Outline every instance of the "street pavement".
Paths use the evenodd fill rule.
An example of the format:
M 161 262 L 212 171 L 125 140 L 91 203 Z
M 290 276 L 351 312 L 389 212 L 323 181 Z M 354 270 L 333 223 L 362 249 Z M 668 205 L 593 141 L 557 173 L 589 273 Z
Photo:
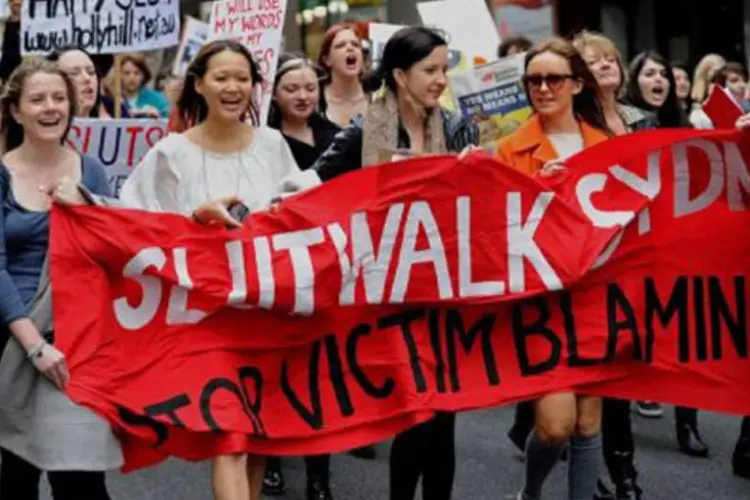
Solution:
M 640 482 L 646 493 L 645 500 L 732 500 L 750 499 L 750 482 L 731 475 L 731 455 L 739 430 L 740 418 L 702 412 L 700 416 L 700 431 L 712 450 L 709 459 L 689 458 L 678 452 L 674 432 L 674 421 L 671 411 L 665 411 L 665 418 L 658 420 L 646 420 L 633 414 L 637 451 L 637 465 L 641 475 Z M 513 416 L 511 407 L 461 414 L 457 424 L 457 469 L 453 499 L 458 500 L 503 500 L 512 496 L 522 484 L 523 466 L 505 435 Z M 179 461 L 170 461 L 158 467 L 125 476 L 115 472 L 109 476 L 109 486 L 114 500 L 211 500 L 210 481 L 210 468 L 206 463 L 192 464 Z M 347 455 L 335 456 L 332 462 L 334 493 L 337 500 L 387 500 L 388 443 L 378 446 L 378 458 L 373 461 L 362 461 Z M 304 462 L 299 459 L 287 459 L 283 464 L 289 489 L 283 500 L 304 500 Z M 549 478 L 545 492 L 545 500 L 566 500 L 565 464 L 561 463 Z M 42 500 L 51 500 L 45 483 Z

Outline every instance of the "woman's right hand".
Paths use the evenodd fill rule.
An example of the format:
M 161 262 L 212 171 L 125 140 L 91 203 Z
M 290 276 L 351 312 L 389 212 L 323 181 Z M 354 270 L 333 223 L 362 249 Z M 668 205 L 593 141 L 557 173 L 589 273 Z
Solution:
M 243 228 L 242 224 L 231 216 L 229 210 L 234 204 L 243 202 L 240 198 L 235 196 L 229 196 L 206 202 L 201 205 L 193 212 L 192 216 L 194 220 L 201 224 L 207 224 L 218 223 L 231 228 Z
M 37 370 L 43 374 L 60 390 L 64 390 L 68 383 L 70 378 L 65 357 L 61 352 L 52 345 L 45 342 L 42 346 L 40 350 L 33 355 L 31 361 Z
M 65 205 L 85 205 L 87 202 L 79 190 L 78 184 L 68 177 L 63 177 L 57 184 L 53 184 L 44 189 L 49 197 L 55 202 Z

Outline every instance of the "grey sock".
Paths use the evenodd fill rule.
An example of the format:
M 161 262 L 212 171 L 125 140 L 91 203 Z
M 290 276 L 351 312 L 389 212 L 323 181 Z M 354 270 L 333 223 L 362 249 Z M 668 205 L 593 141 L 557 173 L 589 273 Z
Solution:
M 551 446 L 541 441 L 534 430 L 530 435 L 526 444 L 526 471 L 525 482 L 521 497 L 525 500 L 540 500 L 543 486 L 545 481 L 549 474 L 556 464 L 565 445 Z
M 596 490 L 602 459 L 602 444 L 601 433 L 591 437 L 581 437 L 575 436 L 571 438 L 569 468 L 568 472 L 569 492 L 569 500 L 591 500 Z

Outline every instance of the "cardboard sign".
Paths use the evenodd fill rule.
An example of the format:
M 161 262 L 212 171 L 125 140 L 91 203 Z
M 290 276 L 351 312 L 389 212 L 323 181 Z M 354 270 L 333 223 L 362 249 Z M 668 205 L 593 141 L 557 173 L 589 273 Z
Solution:
M 106 119 L 75 119 L 66 143 L 78 151 L 96 157 L 103 165 L 112 191 L 115 196 L 119 195 L 120 189 L 132 170 L 139 164 L 142 157 L 162 138 L 167 135 L 167 120 L 123 119 L 118 120 Z
M 219 0 L 214 2 L 209 23 L 210 39 L 235 38 L 246 46 L 251 52 L 263 78 L 261 110 L 261 123 L 266 123 L 271 97 L 272 87 L 277 68 L 279 54 L 282 46 L 282 38 L 287 6 L 287 0 Z
M 25 0 L 22 7 L 22 30 L 21 51 L 23 55 L 45 55 L 58 49 L 75 45 L 91 53 L 117 53 L 158 49 L 177 45 L 180 31 L 179 0 L 174 0 Z
M 210 30 L 208 24 L 186 15 L 183 27 L 183 36 L 173 65 L 172 72 L 174 76 L 181 77 L 185 76 L 188 67 L 197 53 L 205 43 L 209 37 Z
M 472 117 L 480 129 L 480 140 L 482 144 L 491 149 L 496 141 L 514 131 L 530 116 L 533 111 L 529 103 L 521 81 L 524 71 L 524 54 L 519 54 L 470 70 L 450 74 L 450 83 L 457 110 L 465 117 Z
M 662 402 L 750 415 L 748 314 L 749 238 L 734 238 L 750 225 L 748 170 L 750 148 L 740 131 L 659 130 L 614 138 L 568 159 L 568 175 L 560 182 L 532 178 L 481 153 L 459 161 L 454 155 L 423 157 L 352 172 L 285 201 L 276 210 L 252 214 L 241 229 L 199 225 L 186 216 L 87 206 L 52 209 L 51 272 L 57 347 L 65 354 L 71 374 L 67 395 L 111 420 L 123 442 L 127 471 L 153 464 L 170 455 L 196 461 L 224 453 L 299 455 L 333 453 L 382 440 L 440 411 L 469 411 L 565 391 Z

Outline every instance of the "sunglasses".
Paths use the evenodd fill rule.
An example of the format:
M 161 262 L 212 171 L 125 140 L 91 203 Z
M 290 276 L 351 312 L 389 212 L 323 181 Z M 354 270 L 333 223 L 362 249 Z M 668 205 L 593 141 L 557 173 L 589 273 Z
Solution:
M 577 79 L 572 75 L 552 74 L 544 75 L 535 74 L 531 75 L 525 75 L 523 78 L 523 82 L 526 87 L 536 90 L 542 87 L 545 83 L 549 89 L 553 91 L 559 90 L 568 79 L 573 80 Z

